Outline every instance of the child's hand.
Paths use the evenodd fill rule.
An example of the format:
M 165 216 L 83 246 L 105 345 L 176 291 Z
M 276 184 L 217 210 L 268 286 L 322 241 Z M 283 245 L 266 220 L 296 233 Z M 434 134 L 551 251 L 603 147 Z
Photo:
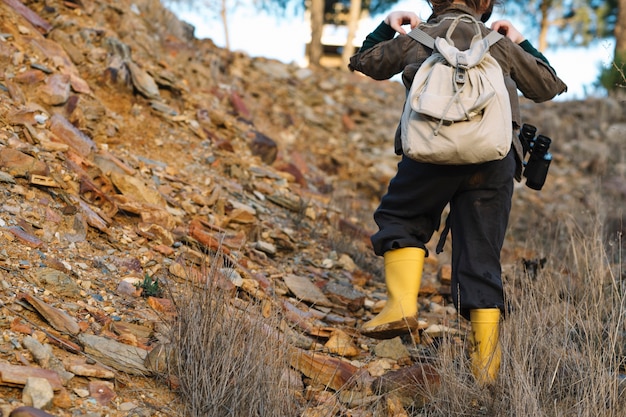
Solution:
M 401 27 L 404 25 L 410 25 L 411 29 L 415 28 L 421 21 L 421 20 L 416 13 L 407 11 L 395 11 L 390 13 L 385 17 L 384 22 L 389 25 L 397 32 L 401 34 L 406 34 L 406 31 Z
M 518 44 L 524 41 L 525 37 L 516 29 L 510 21 L 506 20 L 499 20 L 492 23 L 491 28 L 492 29 L 507 37 L 512 41 Z

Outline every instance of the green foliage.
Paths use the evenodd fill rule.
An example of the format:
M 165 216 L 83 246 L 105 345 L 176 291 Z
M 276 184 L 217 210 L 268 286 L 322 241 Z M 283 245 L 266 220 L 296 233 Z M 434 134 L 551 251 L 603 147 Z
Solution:
M 135 285 L 138 289 L 142 289 L 141 295 L 144 297 L 162 297 L 163 291 L 159 283 L 158 278 L 153 279 L 147 274 L 146 274 L 143 281 Z
M 586 46 L 595 40 L 613 36 L 617 21 L 618 7 L 617 0 L 507 0 L 505 4 L 505 13 L 516 17 L 521 16 L 522 21 L 529 27 L 531 33 L 538 35 L 542 22 L 556 29 L 551 38 L 551 46 Z
M 614 61 L 610 67 L 602 69 L 599 76 L 599 84 L 609 92 L 613 92 L 622 89 L 626 88 L 626 78 L 625 74 L 626 68 L 626 52 L 622 52 L 616 56 Z
M 576 0 L 572 1 L 563 1 L 564 5 L 564 17 L 556 23 L 560 33 L 565 33 L 569 35 L 563 38 L 566 42 L 570 44 L 586 46 L 595 39 L 609 37 L 613 35 L 615 29 L 617 14 L 617 0 L 604 1 L 596 0 Z
M 382 13 L 390 10 L 394 6 L 398 3 L 398 0 L 363 0 L 362 7 L 364 10 L 368 10 L 371 15 Z M 337 1 L 333 0 L 326 0 L 327 4 L 330 3 L 339 3 L 344 4 L 348 9 L 350 5 L 350 0 L 341 0 Z
M 598 18 L 597 23 L 597 36 L 603 38 L 612 36 L 617 25 L 618 7 L 618 0 L 607 0 L 605 1 L 595 0 L 590 2 L 594 4 Z

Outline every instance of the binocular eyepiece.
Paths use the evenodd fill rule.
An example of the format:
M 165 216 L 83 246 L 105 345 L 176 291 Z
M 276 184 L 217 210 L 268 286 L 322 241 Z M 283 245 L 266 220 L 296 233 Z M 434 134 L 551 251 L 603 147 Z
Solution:
M 545 182 L 553 155 L 548 151 L 552 140 L 548 137 L 543 135 L 536 135 L 537 129 L 533 126 L 525 123 L 520 130 L 519 138 L 523 147 L 523 157 L 525 160 L 527 152 L 529 155 L 528 162 L 524 161 L 524 167 L 523 176 L 526 177 L 526 185 L 530 188 L 536 190 L 541 190 Z

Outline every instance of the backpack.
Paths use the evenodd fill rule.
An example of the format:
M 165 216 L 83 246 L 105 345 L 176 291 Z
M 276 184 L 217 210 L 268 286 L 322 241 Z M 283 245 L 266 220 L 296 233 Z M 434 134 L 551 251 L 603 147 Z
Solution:
M 489 52 L 489 47 L 501 39 L 502 35 L 494 30 L 483 38 L 480 29 L 481 24 L 468 14 L 455 17 L 444 38 L 435 39 L 418 28 L 412 30 L 408 35 L 434 51 L 418 69 L 406 99 L 400 125 L 403 152 L 409 157 L 420 162 L 455 165 L 480 163 L 504 158 L 511 148 L 513 133 L 510 101 L 501 67 Z M 476 33 L 468 50 L 458 51 L 450 37 L 461 21 L 472 24 Z

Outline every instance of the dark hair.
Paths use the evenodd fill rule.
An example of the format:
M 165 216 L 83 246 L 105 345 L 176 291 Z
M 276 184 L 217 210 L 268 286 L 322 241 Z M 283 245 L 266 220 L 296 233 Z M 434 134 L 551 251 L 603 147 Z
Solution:
M 483 12 L 483 18 L 480 20 L 486 21 L 492 13 L 494 6 L 501 3 L 501 0 L 464 0 L 464 3 L 469 7 L 478 12 Z M 454 1 L 452 0 L 427 0 L 433 11 L 433 15 L 437 15 L 452 5 Z

